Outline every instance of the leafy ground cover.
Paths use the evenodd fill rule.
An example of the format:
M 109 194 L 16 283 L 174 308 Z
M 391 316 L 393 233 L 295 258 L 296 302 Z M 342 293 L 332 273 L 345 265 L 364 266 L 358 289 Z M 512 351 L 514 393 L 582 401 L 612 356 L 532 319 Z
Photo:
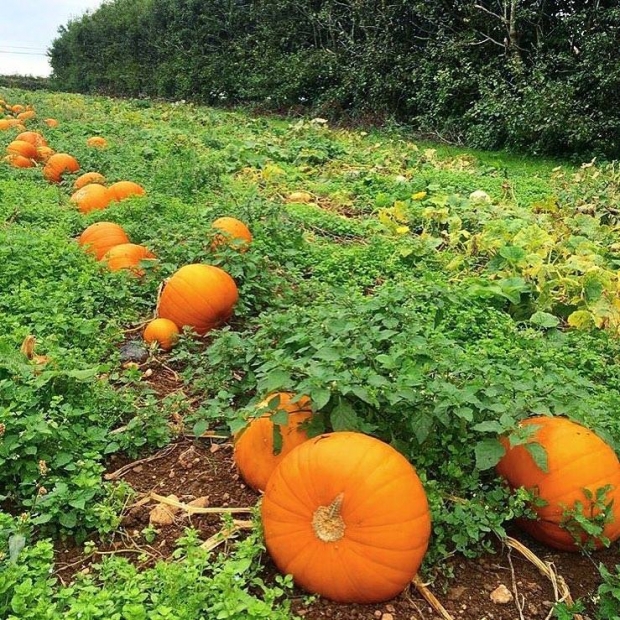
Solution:
M 88 551 L 123 532 L 128 507 L 141 500 L 130 484 L 104 478 L 116 458 L 142 459 L 181 437 L 202 437 L 207 432 L 226 437 L 243 426 L 258 401 L 275 389 L 308 394 L 315 406 L 313 430 L 362 430 L 392 443 L 414 464 L 425 485 L 433 516 L 433 537 L 422 572 L 431 580 L 450 573 L 455 555 L 466 560 L 494 550 L 512 519 L 527 512 L 527 496 L 509 494 L 492 470 L 504 451 L 497 436 L 531 413 L 565 415 L 594 429 L 618 450 L 620 427 L 617 414 L 619 299 L 617 216 L 620 174 L 614 164 L 577 166 L 418 143 L 402 129 L 363 131 L 332 130 L 322 119 L 289 121 L 180 104 L 117 100 L 5 89 L 3 99 L 35 106 L 37 116 L 27 127 L 42 131 L 54 149 L 74 154 L 84 171 L 100 171 L 111 182 L 129 178 L 145 187 L 148 193 L 83 216 L 69 200 L 73 176 L 54 187 L 44 180 L 40 168 L 21 169 L 0 165 L 0 408 L 0 611 L 9 618 L 201 618 L 291 618 L 290 579 L 266 580 L 258 528 L 228 553 L 206 552 L 195 529 L 184 531 L 170 561 L 140 570 L 114 555 L 71 585 L 54 576 L 54 540 L 69 540 Z M 183 264 L 204 261 L 224 268 L 239 285 L 240 300 L 231 323 L 199 340 L 186 333 L 169 355 L 150 348 L 145 362 L 126 362 L 122 345 L 141 342 L 141 329 L 154 312 L 160 283 Z M 76 237 L 93 221 L 121 223 L 132 241 L 147 246 L 158 257 L 141 278 L 108 270 L 77 246 Z M 212 243 L 211 221 L 220 216 L 238 216 L 251 228 L 254 240 L 247 253 Z M 599 610 L 587 600 L 591 614 L 608 619 L 620 599 L 613 553 L 608 568 L 592 569 L 601 584 Z M 47 363 L 34 365 L 19 349 L 30 335 Z M 140 525 L 144 545 L 157 541 L 157 529 Z M 93 135 L 106 136 L 108 148 L 90 148 L 85 141 Z M 571 615 L 565 602 L 554 609 L 557 618 Z M 3 148 L 18 131 L 0 131 Z M 60 120 L 56 129 L 42 123 L 47 116 Z

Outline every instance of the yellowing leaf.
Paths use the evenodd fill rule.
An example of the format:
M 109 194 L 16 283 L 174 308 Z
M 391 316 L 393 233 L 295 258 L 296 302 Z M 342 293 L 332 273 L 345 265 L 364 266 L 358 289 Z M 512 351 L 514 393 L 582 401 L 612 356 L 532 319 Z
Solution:
M 396 228 L 396 232 L 399 234 L 407 234 L 410 230 L 408 226 L 400 226 Z
M 412 200 L 417 201 L 423 200 L 427 196 L 427 192 L 426 191 L 423 191 L 415 193 L 411 196 Z
M 568 318 L 568 322 L 569 326 L 573 327 L 580 330 L 590 329 L 595 326 L 595 321 L 593 315 L 589 311 L 585 310 L 579 310 L 572 313 Z

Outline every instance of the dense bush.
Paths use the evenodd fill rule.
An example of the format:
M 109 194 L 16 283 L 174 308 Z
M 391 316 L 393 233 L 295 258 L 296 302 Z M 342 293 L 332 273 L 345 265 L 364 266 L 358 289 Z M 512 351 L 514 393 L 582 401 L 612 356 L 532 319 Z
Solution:
M 247 102 L 281 110 L 312 109 L 315 113 L 330 116 L 361 115 L 375 119 L 395 117 L 413 125 L 420 131 L 486 148 L 509 146 L 533 152 L 567 155 L 617 157 L 620 153 L 620 117 L 611 93 L 618 91 L 620 79 L 618 38 L 620 14 L 615 2 L 568 2 L 561 0 L 542 3 L 532 0 L 412 2 L 399 0 L 388 5 L 371 0 L 353 2 L 280 0 L 273 2 L 253 0 L 202 2 L 198 0 L 114 0 L 62 28 L 50 51 L 56 86 L 83 92 L 196 100 L 211 103 Z

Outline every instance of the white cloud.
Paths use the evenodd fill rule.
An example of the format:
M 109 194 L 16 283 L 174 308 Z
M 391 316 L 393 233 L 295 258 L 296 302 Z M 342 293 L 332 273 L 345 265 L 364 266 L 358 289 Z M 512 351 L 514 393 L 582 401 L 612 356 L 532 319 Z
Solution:
M 51 70 L 46 53 L 53 41 L 57 36 L 59 27 L 66 24 L 72 18 L 78 17 L 88 10 L 97 8 L 105 0 L 16 0 L 3 4 L 0 25 L 0 75 L 23 74 L 27 75 L 46 76 L 50 74 Z

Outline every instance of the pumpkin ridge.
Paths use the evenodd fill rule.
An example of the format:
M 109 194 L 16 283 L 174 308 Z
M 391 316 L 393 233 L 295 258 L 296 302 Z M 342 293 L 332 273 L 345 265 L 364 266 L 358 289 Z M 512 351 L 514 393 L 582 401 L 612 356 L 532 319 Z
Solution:
M 371 548 L 384 549 L 392 551 L 405 551 L 409 552 L 418 549 L 427 544 L 427 542 L 422 542 L 422 544 L 413 540 L 413 535 L 409 546 L 396 548 L 388 546 L 385 542 L 379 543 L 374 543 L 356 538 L 355 534 L 363 534 L 366 536 L 373 533 L 368 531 L 369 528 L 348 523 L 349 527 L 348 526 L 347 540 L 351 542 Z M 405 527 L 414 525 L 419 520 L 424 518 L 424 514 L 414 519 L 399 524 L 401 530 Z M 372 526 L 373 529 L 383 530 L 390 525 L 385 523 L 384 525 Z M 416 539 L 421 537 L 415 536 Z
M 390 581 L 392 583 L 400 583 L 401 581 L 396 581 L 388 577 L 385 572 L 384 572 L 386 568 L 395 571 L 395 569 L 388 563 L 384 563 L 379 560 L 375 558 L 370 558 L 362 550 L 358 549 L 353 545 L 347 545 L 347 551 L 356 555 L 365 561 L 370 562 L 382 568 L 381 575 L 386 581 Z M 410 550 L 402 550 L 402 554 L 410 555 Z
M 183 302 L 183 311 L 187 317 L 192 319 L 193 323 L 191 324 L 203 323 L 203 318 L 199 312 L 195 312 L 193 304 L 189 303 L 188 299 L 185 295 L 185 288 L 174 284 L 171 286 L 169 283 L 162 294 L 162 299 L 164 295 L 169 296 L 175 296 Z M 176 308 L 173 308 L 171 312 L 168 313 L 171 318 L 173 316 L 178 320 Z M 166 288 L 170 285 L 169 293 L 166 295 Z M 175 302 L 174 306 L 181 305 L 181 304 Z M 181 281 L 185 284 L 185 279 Z M 168 317 L 161 317 L 164 318 L 170 318 Z M 161 299 L 160 301 L 160 307 L 161 305 Z M 183 323 L 189 325 L 189 323 Z

